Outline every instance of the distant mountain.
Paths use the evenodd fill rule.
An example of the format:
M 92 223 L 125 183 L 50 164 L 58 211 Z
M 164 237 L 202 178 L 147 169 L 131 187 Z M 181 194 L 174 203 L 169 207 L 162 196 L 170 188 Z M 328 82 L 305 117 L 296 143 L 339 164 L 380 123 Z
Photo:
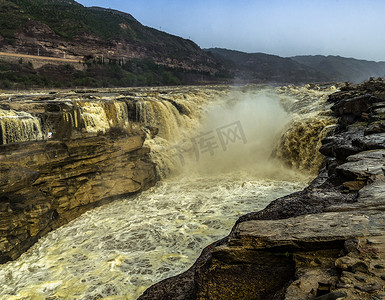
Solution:
M 97 7 L 85 7 L 73 0 L 0 0 L 0 89 L 38 87 L 67 87 L 86 86 L 90 87 L 109 86 L 138 86 L 219 83 L 301 83 L 335 81 L 357 81 L 385 75 L 385 62 L 379 63 L 332 56 L 299 56 L 288 58 L 260 53 L 251 53 L 215 48 L 203 50 L 192 41 L 144 26 L 128 13 Z
M 337 56 L 325 56 L 317 55 L 315 56 L 299 56 L 291 57 L 291 59 L 299 63 L 307 66 L 326 74 L 334 81 L 349 81 L 357 83 L 368 79 L 371 77 L 385 77 L 385 62 L 377 62 Z
M 288 82 L 292 83 L 309 82 L 340 81 L 360 82 L 373 77 L 385 77 L 385 62 L 378 62 L 354 59 L 337 56 L 298 56 L 287 58 L 259 53 L 248 53 L 225 49 L 215 48 L 205 49 L 205 50 L 221 61 L 233 73 L 235 77 L 241 80 L 248 80 L 283 83 Z
M 325 74 L 313 68 L 295 61 L 289 58 L 285 58 L 278 56 L 261 53 L 250 53 L 218 48 L 204 49 L 219 60 L 229 69 L 230 69 L 235 78 L 241 81 L 284 83 L 324 82 L 329 80 L 329 77 Z

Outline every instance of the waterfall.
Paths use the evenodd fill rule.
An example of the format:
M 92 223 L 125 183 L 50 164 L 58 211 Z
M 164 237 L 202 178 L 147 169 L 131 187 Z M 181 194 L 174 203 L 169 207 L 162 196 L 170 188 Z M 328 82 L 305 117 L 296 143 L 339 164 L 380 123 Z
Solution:
M 151 158 L 157 163 L 159 175 L 163 178 L 174 172 L 178 172 L 185 168 L 201 168 L 204 164 L 209 170 L 231 169 L 236 165 L 246 165 L 253 168 L 270 170 L 273 166 L 268 162 L 270 156 L 281 160 L 286 166 L 315 173 L 322 163 L 322 157 L 317 150 L 334 121 L 326 112 L 329 108 L 326 102 L 327 95 L 337 90 L 334 86 L 287 86 L 276 88 L 249 85 L 244 87 L 213 87 L 197 88 L 193 87 L 152 89 L 137 90 L 117 95 L 99 93 L 86 99 L 81 98 L 77 95 L 48 101 L 47 105 L 58 106 L 58 109 L 42 113 L 24 112 L 13 110 L 0 110 L 0 143 L 5 144 L 16 142 L 48 139 L 48 133 L 52 132 L 54 139 L 78 137 L 75 133 L 80 132 L 94 135 L 107 132 L 111 128 L 117 127 L 129 130 L 137 122 L 149 132 L 145 143 L 151 148 Z M 243 130 L 244 135 L 238 144 L 232 143 L 223 151 L 218 151 L 224 147 L 220 129 L 227 130 Z M 199 152 L 198 146 L 209 137 L 201 134 L 212 132 L 213 149 L 206 149 L 211 155 Z M 239 124 L 239 128 L 226 128 L 231 124 Z
M 202 117 L 213 103 L 221 102 L 224 97 L 228 94 L 229 89 L 220 87 L 212 88 L 196 88 L 190 87 L 187 92 L 177 90 L 160 93 L 142 94 L 141 96 L 134 98 L 135 102 L 136 119 L 141 125 L 150 129 L 156 128 L 158 132 L 154 138 L 149 134 L 144 144 L 151 148 L 150 156 L 157 166 L 158 175 L 162 178 L 164 178 L 171 174 L 180 172 L 184 167 L 187 158 L 191 156 L 193 149 L 191 144 L 191 140 L 195 135 L 200 125 Z
M 217 89 L 198 89 L 190 88 L 189 92 L 181 93 L 179 92 L 171 93 L 144 95 L 136 100 L 136 113 L 137 119 L 141 124 L 145 126 L 159 129 L 158 136 L 169 141 L 177 141 L 183 138 L 184 134 L 188 131 L 194 130 L 198 125 L 206 105 L 216 101 L 227 94 L 228 90 L 219 88 Z
M 202 248 L 224 237 L 237 219 L 245 213 L 262 209 L 273 200 L 305 187 L 309 177 L 305 172 L 292 171 L 282 165 L 281 160 L 293 167 L 306 169 L 318 164 L 318 160 L 312 160 L 320 139 L 327 131 L 333 120 L 327 113 L 326 98 L 333 88 L 318 89 L 310 86 L 273 88 L 269 87 L 250 86 L 233 88 L 207 87 L 159 88 L 159 92 L 148 92 L 148 89 L 130 91 L 124 94 L 89 100 L 74 99 L 60 114 L 68 126 L 94 134 L 115 126 L 125 126 L 128 119 L 147 128 L 146 145 L 150 146 L 152 160 L 158 164 L 158 171 L 164 179 L 148 190 L 88 212 L 72 222 L 48 234 L 17 260 L 8 263 L 0 268 L 0 280 L 3 284 L 0 290 L 0 299 L 44 298 L 91 299 L 105 297 L 116 299 L 137 299 L 146 288 L 159 281 L 187 270 L 200 254 Z M 168 176 L 179 172 L 181 176 Z
M 323 156 L 317 151 L 320 149 L 322 139 L 326 137 L 327 133 L 333 128 L 332 124 L 336 124 L 333 118 L 315 116 L 297 117 L 292 121 L 291 121 L 287 129 L 282 135 L 278 144 L 273 151 L 273 156 L 279 159 L 287 165 L 288 167 L 303 171 L 307 171 L 313 174 L 317 174 L 323 162 Z
M 41 140 L 43 139 L 43 135 L 41 127 L 41 122 L 39 118 L 35 117 L 30 114 L 26 112 L 20 112 L 12 110 L 4 110 L 0 109 L 0 144 L 5 144 L 24 141 Z
M 162 179 L 174 172 L 177 173 L 186 168 L 190 171 L 206 169 L 207 172 L 232 170 L 242 167 L 252 168 L 262 174 L 282 174 L 286 172 L 276 160 L 283 162 L 286 167 L 307 172 L 313 174 L 317 172 L 323 161 L 322 156 L 318 152 L 322 140 L 335 122 L 328 112 L 329 106 L 326 102 L 327 96 L 337 89 L 333 86 L 289 86 L 276 88 L 256 86 L 254 85 L 219 91 L 207 90 L 196 94 L 193 90 L 182 95 L 177 93 L 155 94 L 137 97 L 135 103 L 136 119 L 144 126 L 158 129 L 158 135 L 154 138 L 148 138 L 146 143 L 151 149 L 151 157 L 158 166 L 158 173 Z M 226 147 L 226 151 L 220 151 L 221 145 L 217 135 L 219 129 L 236 123 L 240 125 L 244 135 L 244 143 L 239 139 L 240 143 Z M 202 133 L 212 132 L 213 149 L 205 149 L 213 155 L 199 153 L 197 137 L 207 139 Z
M 201 93 L 197 95 L 193 93 L 160 95 L 142 98 L 136 102 L 136 111 L 137 119 L 145 126 L 159 129 L 158 136 L 154 139 L 149 139 L 145 142 L 152 148 L 152 158 L 157 164 L 161 177 L 166 177 L 173 172 L 179 172 L 182 168 L 195 169 L 202 169 L 204 165 L 207 170 L 231 170 L 240 166 L 252 168 L 264 174 L 282 173 L 282 166 L 278 167 L 277 159 L 289 168 L 303 171 L 310 174 L 315 174 L 319 169 L 323 161 L 322 155 L 317 151 L 321 145 L 321 141 L 333 127 L 335 120 L 329 115 L 329 106 L 326 101 L 329 94 L 336 91 L 335 86 L 316 86 L 310 85 L 298 86 L 288 86 L 276 88 L 251 86 L 222 91 L 220 94 Z M 215 150 L 215 155 L 200 155 L 199 162 L 195 159 L 198 146 L 194 143 L 194 138 L 205 132 L 215 132 L 220 128 L 238 121 L 244 132 L 247 143 L 235 145 L 223 152 Z M 221 146 L 218 140 L 216 146 Z
M 60 139 L 64 137 L 68 138 L 73 137 L 72 132 L 84 132 L 92 134 L 104 133 L 111 128 L 116 127 L 128 129 L 132 123 L 129 117 L 128 107 L 126 102 L 109 98 L 103 99 L 97 99 L 92 101 L 79 99 L 60 99 L 46 102 L 47 107 L 56 105 L 59 107 L 54 111 L 47 111 L 38 113 L 18 111 L 12 109 L 8 110 L 4 110 L 0 109 L 0 144 L 7 144 L 16 142 L 33 141 L 48 139 L 48 132 L 52 133 L 54 138 Z
M 317 174 L 323 163 L 323 156 L 318 151 L 321 146 L 321 142 L 334 127 L 336 120 L 330 115 L 330 105 L 326 101 L 329 94 L 336 91 L 335 86 L 326 86 L 322 88 L 315 86 L 306 85 L 301 87 L 289 86 L 280 88 L 278 93 L 281 93 L 281 100 L 287 111 L 291 113 L 292 119 L 287 125 L 282 134 L 272 153 L 272 157 L 278 158 L 288 167 L 313 174 Z
M 128 112 L 128 108 L 126 103 L 122 101 L 106 100 L 82 101 L 76 101 L 75 105 L 80 108 L 81 113 L 80 114 L 82 120 L 85 127 L 86 132 L 93 133 L 101 132 L 105 132 L 109 129 L 113 127 L 117 127 L 126 128 L 129 124 Z

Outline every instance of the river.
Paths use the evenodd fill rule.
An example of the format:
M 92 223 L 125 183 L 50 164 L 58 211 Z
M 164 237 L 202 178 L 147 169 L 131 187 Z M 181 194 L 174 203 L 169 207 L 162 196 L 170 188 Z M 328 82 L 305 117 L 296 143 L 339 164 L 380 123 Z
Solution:
M 205 246 L 227 235 L 238 217 L 246 213 L 262 209 L 274 199 L 302 189 L 314 175 L 303 171 L 289 170 L 270 156 L 275 146 L 275 154 L 284 151 L 276 146 L 280 138 L 293 139 L 293 133 L 282 135 L 292 123 L 298 125 L 298 115 L 302 113 L 302 119 L 315 118 L 314 111 L 320 111 L 320 101 L 334 89 L 327 89 L 319 92 L 298 89 L 274 91 L 270 88 L 259 88 L 251 93 L 238 92 L 230 97 L 212 102 L 203 101 L 184 107 L 191 111 L 181 118 L 167 104 L 151 101 L 141 103 L 141 123 L 147 126 L 157 125 L 160 129 L 158 137 L 148 139 L 147 143 L 152 149 L 152 158 L 158 165 L 159 175 L 163 178 L 155 186 L 140 194 L 125 198 L 88 212 L 66 225 L 48 234 L 17 260 L 0 266 L 0 299 L 136 299 L 149 286 L 165 278 L 181 273 L 191 266 Z M 181 98 L 179 104 L 187 102 Z M 304 105 L 297 105 L 300 100 Z

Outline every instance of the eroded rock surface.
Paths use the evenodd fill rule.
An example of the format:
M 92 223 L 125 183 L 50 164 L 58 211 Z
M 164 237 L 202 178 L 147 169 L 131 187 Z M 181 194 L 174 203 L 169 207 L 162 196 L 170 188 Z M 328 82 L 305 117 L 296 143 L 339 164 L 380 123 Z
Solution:
M 145 135 L 144 129 L 127 114 L 129 101 L 100 101 L 92 104 L 92 95 L 86 95 L 87 102 L 80 103 L 67 95 L 60 99 L 54 95 L 28 97 L 19 95 L 13 100 L 0 102 L 2 110 L 2 117 L 0 124 L 0 145 L 0 170 L 0 263 L 15 259 L 46 233 L 74 219 L 86 211 L 124 195 L 135 193 L 152 186 L 157 180 L 155 168 L 148 155 L 149 148 L 143 146 Z M 101 108 L 105 111 L 105 122 L 110 128 L 99 128 L 105 131 L 96 132 L 91 125 L 102 117 Z M 26 135 L 25 121 L 32 120 L 36 123 L 35 128 L 30 129 L 40 133 L 35 135 Z M 99 109 L 92 120 L 90 113 L 86 114 L 86 109 Z M 38 140 L 27 140 L 31 138 Z M 21 139 L 28 141 L 17 141 Z
M 347 86 L 329 97 L 334 115 L 338 120 L 338 124 L 333 134 L 324 140 L 320 152 L 326 156 L 326 167 L 308 187 L 301 191 L 274 201 L 262 211 L 248 214 L 239 219 L 228 237 L 205 248 L 195 264 L 185 273 L 165 280 L 149 288 L 139 299 L 283 299 L 287 300 L 310 299 L 385 299 L 385 202 L 384 114 L 385 84 L 380 80 L 372 80 L 357 86 Z

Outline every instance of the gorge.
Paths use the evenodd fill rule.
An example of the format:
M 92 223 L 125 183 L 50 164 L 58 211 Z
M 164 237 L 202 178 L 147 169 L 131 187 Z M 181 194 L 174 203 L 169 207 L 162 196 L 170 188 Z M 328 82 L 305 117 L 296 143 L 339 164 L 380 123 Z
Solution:
M 139 299 L 319 299 L 384 299 L 384 273 L 385 259 L 384 228 L 384 150 L 385 146 L 384 123 L 384 83 L 380 79 L 366 82 L 354 87 L 348 86 L 342 87 L 340 91 L 329 96 L 328 102 L 332 105 L 333 115 L 338 118 L 338 122 L 332 133 L 322 141 L 320 152 L 326 156 L 326 166 L 312 183 L 302 191 L 275 200 L 263 210 L 247 214 L 239 218 L 228 236 L 206 247 L 192 267 L 182 274 L 165 280 L 149 288 Z
M 93 6 L 96 1 L 52 0 L 0 0 L 0 300 L 121 299 L 174 299 L 385 300 L 385 64 L 383 54 L 381 12 L 385 7 L 381 2 L 368 4 L 337 1 L 304 3 L 257 1 L 236 2 L 157 1 L 106 1 L 104 5 L 131 12 Z
M 191 265 L 203 247 L 225 236 L 237 218 L 248 212 L 259 210 L 276 198 L 304 188 L 316 168 L 309 171 L 309 166 L 315 166 L 321 162 L 320 157 L 308 154 L 333 127 L 334 120 L 328 111 L 327 96 L 337 89 L 333 86 L 299 86 L 274 87 L 260 86 L 228 87 L 228 86 L 64 91 L 47 93 L 2 94 L 1 110 L 2 154 L 2 206 L 2 262 L 16 258 L 41 237 L 38 243 L 19 258 L 2 266 L 0 270 L 0 282 L 6 282 L 0 298 L 17 299 L 24 297 L 42 297 L 92 299 L 110 296 L 119 299 L 135 299 L 151 284 L 179 273 Z M 48 231 L 68 222 L 89 209 L 111 201 L 117 198 L 121 199 L 88 213 L 47 235 Z M 301 172 L 288 169 L 277 159 L 287 157 L 285 164 L 297 167 Z M 139 195 L 127 196 L 154 185 L 158 177 L 164 180 Z M 231 137 L 221 145 L 220 135 Z M 210 131 L 213 136 L 201 135 Z

